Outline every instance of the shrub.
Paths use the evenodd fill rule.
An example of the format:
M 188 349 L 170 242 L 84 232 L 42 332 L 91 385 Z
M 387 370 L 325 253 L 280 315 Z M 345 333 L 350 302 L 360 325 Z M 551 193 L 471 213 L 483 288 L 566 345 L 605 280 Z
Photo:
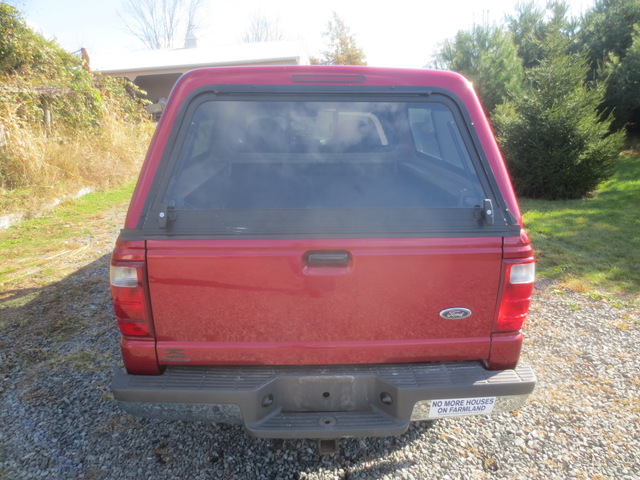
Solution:
M 623 143 L 622 132 L 610 134 L 610 118 L 598 119 L 597 108 L 603 99 L 604 91 L 600 85 L 584 86 L 584 80 L 587 69 L 583 57 L 561 53 L 541 61 L 539 65 L 526 72 L 527 80 L 522 91 L 511 100 L 498 107 L 492 119 L 518 195 L 534 198 L 557 199 L 573 199 L 583 197 L 614 173 L 616 160 Z

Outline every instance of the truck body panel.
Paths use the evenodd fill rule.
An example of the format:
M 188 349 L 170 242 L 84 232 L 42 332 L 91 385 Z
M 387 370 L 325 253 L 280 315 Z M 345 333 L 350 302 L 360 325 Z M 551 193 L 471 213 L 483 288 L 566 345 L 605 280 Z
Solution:
M 314 364 L 483 359 L 487 357 L 495 312 L 495 299 L 498 293 L 501 269 L 501 238 L 465 239 L 371 239 L 366 242 L 351 239 L 329 240 L 149 241 L 147 248 L 148 271 L 159 359 L 161 363 L 226 364 Z M 304 258 L 309 252 L 348 252 L 350 258 L 345 264 L 310 266 Z M 458 307 L 468 309 L 472 314 L 465 318 L 446 319 L 439 314 L 445 310 Z M 181 348 L 182 360 L 170 354 Z

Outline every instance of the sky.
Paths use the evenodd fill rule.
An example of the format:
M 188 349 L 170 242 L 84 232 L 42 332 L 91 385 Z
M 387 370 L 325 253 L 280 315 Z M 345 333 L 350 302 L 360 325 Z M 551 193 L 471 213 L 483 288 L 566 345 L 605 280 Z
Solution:
M 197 35 L 199 46 L 218 46 L 238 43 L 250 25 L 252 16 L 259 14 L 277 23 L 288 40 L 303 40 L 311 55 L 316 55 L 323 47 L 322 33 L 326 31 L 328 22 L 334 10 L 355 35 L 357 45 L 363 49 L 370 66 L 420 68 L 429 63 L 439 44 L 455 35 L 458 30 L 468 30 L 474 23 L 501 22 L 507 14 L 513 13 L 517 1 L 511 0 L 396 0 L 389 2 L 370 0 L 262 0 L 205 0 L 201 16 L 204 26 Z M 42 34 L 48 39 L 54 39 L 66 50 L 73 52 L 85 47 L 91 56 L 138 50 L 143 49 L 139 41 L 124 32 L 118 12 L 122 0 L 101 1 L 79 0 L 17 0 L 9 2 L 21 10 L 30 27 Z M 593 6 L 594 0 L 569 0 L 572 15 L 577 16 Z

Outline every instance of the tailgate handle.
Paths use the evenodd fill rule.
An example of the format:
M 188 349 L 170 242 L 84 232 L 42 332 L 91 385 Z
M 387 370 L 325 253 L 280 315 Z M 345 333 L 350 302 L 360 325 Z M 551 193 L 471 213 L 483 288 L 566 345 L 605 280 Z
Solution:
M 305 256 L 305 261 L 307 265 L 312 266 L 347 266 L 351 259 L 351 254 L 348 252 L 308 252 Z

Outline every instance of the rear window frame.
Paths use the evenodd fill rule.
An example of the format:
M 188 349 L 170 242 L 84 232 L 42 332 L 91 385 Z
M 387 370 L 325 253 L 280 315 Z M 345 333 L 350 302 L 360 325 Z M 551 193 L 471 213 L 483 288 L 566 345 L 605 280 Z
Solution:
M 513 224 L 487 162 L 467 111 L 459 98 L 445 89 L 424 87 L 392 87 L 312 85 L 212 85 L 195 90 L 182 104 L 170 134 L 158 168 L 159 174 L 154 179 L 137 228 L 144 238 L 268 238 L 398 237 L 464 236 L 518 236 L 520 226 Z M 496 214 L 494 225 L 486 225 L 481 221 L 471 222 L 465 226 L 460 223 L 460 214 L 469 218 L 472 208 L 427 208 L 421 218 L 429 218 L 435 221 L 433 225 L 418 229 L 406 228 L 386 229 L 381 227 L 360 229 L 332 228 L 325 222 L 316 222 L 313 228 L 302 229 L 282 228 L 280 232 L 273 230 L 249 230 L 220 226 L 234 211 L 206 210 L 177 210 L 173 216 L 176 220 L 162 227 L 157 220 L 159 213 L 168 210 L 164 197 L 178 163 L 178 158 L 189 131 L 189 126 L 194 114 L 203 103 L 211 101 L 295 101 L 303 98 L 310 101 L 327 102 L 351 101 L 356 102 L 378 102 L 439 103 L 444 105 L 451 111 L 460 134 L 487 199 L 492 200 Z M 271 222 L 278 216 L 271 210 L 263 210 L 247 217 L 248 223 L 265 225 L 263 220 L 258 218 L 261 214 Z M 382 215 L 393 215 L 388 210 L 372 208 Z M 347 219 L 354 209 L 343 209 Z M 290 217 L 291 212 L 286 212 L 286 221 L 297 222 Z M 218 224 L 218 228 L 211 228 L 212 223 Z

